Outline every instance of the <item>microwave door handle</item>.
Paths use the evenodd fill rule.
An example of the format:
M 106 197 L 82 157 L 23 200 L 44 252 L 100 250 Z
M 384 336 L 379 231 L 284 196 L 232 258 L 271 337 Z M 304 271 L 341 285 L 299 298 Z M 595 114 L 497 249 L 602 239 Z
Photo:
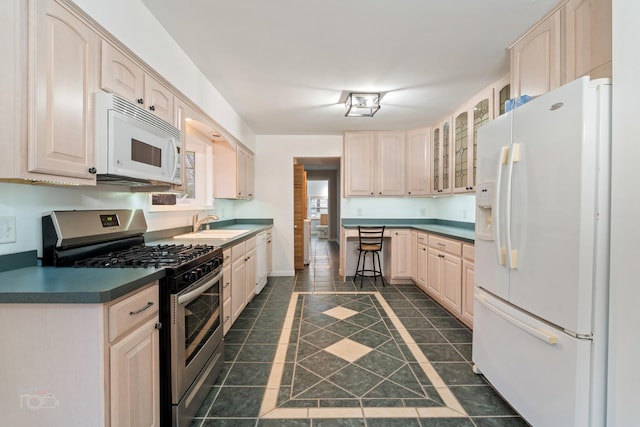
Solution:
M 210 288 L 212 284 L 220 280 L 224 276 L 222 271 L 216 275 L 213 279 L 209 280 L 204 284 L 195 289 L 184 294 L 179 296 L 178 297 L 177 301 L 179 305 L 185 305 L 191 302 L 203 294 L 206 290 Z
M 179 163 L 179 158 L 180 154 L 178 148 L 177 141 L 173 138 L 170 139 L 174 149 L 174 155 L 175 153 L 174 160 L 174 167 L 173 171 L 171 175 L 174 179 L 175 178 Z

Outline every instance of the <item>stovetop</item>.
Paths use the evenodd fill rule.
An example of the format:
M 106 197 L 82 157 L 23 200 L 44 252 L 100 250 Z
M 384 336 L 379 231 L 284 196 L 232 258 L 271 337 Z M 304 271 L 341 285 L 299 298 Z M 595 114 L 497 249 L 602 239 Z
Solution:
M 193 260 L 200 262 L 210 257 L 203 257 L 215 251 L 214 246 L 202 245 L 168 244 L 162 245 L 141 245 L 118 251 L 94 256 L 76 261 L 72 266 L 77 267 L 112 268 L 140 268 L 153 267 L 158 268 L 162 267 L 177 268 L 186 264 Z

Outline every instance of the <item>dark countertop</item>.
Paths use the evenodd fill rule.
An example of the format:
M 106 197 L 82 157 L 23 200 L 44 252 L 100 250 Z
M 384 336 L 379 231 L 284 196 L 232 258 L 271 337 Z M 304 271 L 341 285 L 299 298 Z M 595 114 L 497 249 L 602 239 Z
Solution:
M 108 302 L 134 291 L 166 275 L 163 268 L 81 268 L 43 267 L 37 266 L 36 251 L 29 251 L 23 253 L 0 256 L 0 304 L 5 303 L 103 303 Z M 227 239 L 175 238 L 171 234 L 185 233 L 188 228 L 183 227 L 177 231 L 162 231 L 150 233 L 145 238 L 147 244 L 175 243 L 194 244 L 207 244 L 220 247 L 229 247 L 256 234 L 272 226 L 272 220 L 231 220 L 212 223 L 217 228 L 250 230 L 243 234 Z M 7 264 L 12 264 L 15 269 L 7 270 Z
M 410 219 L 358 218 L 344 218 L 341 225 L 346 229 L 356 229 L 358 225 L 367 226 L 384 226 L 388 228 L 408 228 L 431 233 L 460 240 L 471 243 L 475 243 L 475 224 L 462 222 L 441 220 L 437 219 Z
M 106 303 L 142 287 L 158 279 L 162 278 L 165 274 L 163 269 L 149 268 L 106 268 L 102 269 L 90 268 L 28 267 L 0 273 L 0 303 Z

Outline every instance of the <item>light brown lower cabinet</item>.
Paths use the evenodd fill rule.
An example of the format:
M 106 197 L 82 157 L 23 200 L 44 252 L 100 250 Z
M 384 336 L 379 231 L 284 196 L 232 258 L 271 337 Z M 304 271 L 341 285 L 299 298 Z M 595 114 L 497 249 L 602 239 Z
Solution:
M 0 385 L 0 406 L 3 426 L 21 426 L 44 425 L 55 427 L 78 425 L 105 427 L 156 427 L 160 425 L 159 312 L 158 281 L 109 303 L 40 303 L 0 304 L 0 333 L 5 351 L 0 358 L 3 369 Z
M 446 309 L 469 327 L 473 326 L 473 297 L 474 275 L 473 245 L 456 240 L 425 233 L 418 233 L 416 251 L 416 285 Z

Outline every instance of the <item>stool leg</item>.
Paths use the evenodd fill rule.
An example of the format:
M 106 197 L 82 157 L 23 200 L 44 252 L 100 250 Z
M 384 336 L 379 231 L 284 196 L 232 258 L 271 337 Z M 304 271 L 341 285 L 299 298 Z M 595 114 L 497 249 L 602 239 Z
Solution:
M 380 276 L 380 280 L 382 283 L 383 288 L 384 286 L 384 278 L 382 275 L 382 265 L 380 262 L 380 252 L 376 252 L 376 257 L 378 260 L 378 273 Z M 378 280 L 376 276 L 376 283 L 378 283 Z
M 360 260 L 362 255 L 362 251 L 359 251 L 358 262 L 357 260 L 356 269 L 353 277 L 353 281 L 355 284 L 355 281 L 358 275 L 358 272 L 360 268 Z
M 363 287 L 363 282 L 365 274 L 364 273 L 365 268 L 366 270 L 366 265 L 367 251 L 364 251 L 362 263 L 362 270 L 363 270 L 360 276 L 361 278 L 360 288 L 362 289 Z

